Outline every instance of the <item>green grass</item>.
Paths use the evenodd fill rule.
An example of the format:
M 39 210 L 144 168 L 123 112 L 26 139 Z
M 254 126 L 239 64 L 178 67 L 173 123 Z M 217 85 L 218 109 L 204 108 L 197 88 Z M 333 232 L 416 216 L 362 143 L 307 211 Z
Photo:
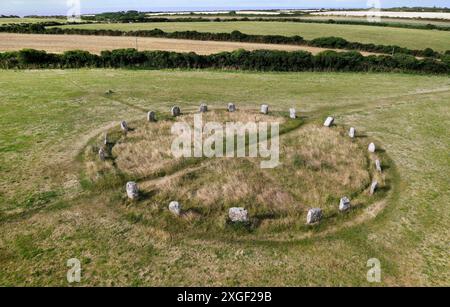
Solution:
M 196 30 L 203 32 L 230 32 L 234 30 L 238 30 L 246 34 L 283 35 L 289 36 L 298 35 L 302 36 L 306 39 L 312 39 L 327 36 L 338 36 L 354 42 L 370 43 L 388 45 L 396 45 L 413 49 L 419 49 L 432 48 L 438 51 L 450 50 L 450 32 L 440 31 L 367 26 L 349 25 L 323 24 L 288 22 L 225 22 L 221 23 L 217 22 L 174 22 L 164 23 L 145 23 L 123 24 L 92 24 L 63 27 L 75 27 L 85 29 L 96 29 L 133 30 L 150 30 L 156 28 L 169 32 L 178 31 Z
M 448 221 L 450 217 L 448 183 L 450 143 L 447 136 L 450 110 L 450 81 L 448 77 L 396 74 L 310 73 L 255 73 L 200 71 L 45 70 L 41 71 L 0 71 L 0 173 L 0 285 L 66 285 L 66 260 L 75 257 L 82 261 L 82 285 L 366 285 L 367 259 L 375 257 L 381 260 L 383 285 L 448 285 L 450 280 L 448 249 Z M 175 103 L 187 110 L 195 110 L 201 101 L 213 107 L 221 107 L 231 100 L 239 106 L 256 106 L 265 101 L 274 109 L 286 110 L 293 105 L 311 121 L 318 121 L 325 114 L 335 114 L 338 123 L 355 126 L 360 131 L 379 142 L 392 160 L 386 170 L 394 174 L 392 192 L 385 209 L 375 219 L 323 236 L 315 236 L 322 228 L 314 229 L 309 239 L 258 240 L 254 234 L 238 229 L 223 229 L 235 233 L 234 238 L 219 239 L 212 233 L 208 236 L 187 236 L 183 231 L 183 224 L 168 215 L 164 219 L 168 225 L 154 223 L 145 214 L 168 214 L 158 206 L 124 202 L 124 190 L 107 193 L 83 189 L 79 182 L 82 168 L 76 157 L 89 141 L 122 119 L 133 120 L 145 116 L 141 108 L 167 112 Z M 111 88 L 120 99 L 106 98 L 104 92 Z M 218 219 L 217 226 L 227 227 Z
M 49 22 L 62 22 L 60 23 L 66 22 L 66 19 L 48 18 L 0 18 L 0 25 L 3 24 L 23 23 L 30 23 Z

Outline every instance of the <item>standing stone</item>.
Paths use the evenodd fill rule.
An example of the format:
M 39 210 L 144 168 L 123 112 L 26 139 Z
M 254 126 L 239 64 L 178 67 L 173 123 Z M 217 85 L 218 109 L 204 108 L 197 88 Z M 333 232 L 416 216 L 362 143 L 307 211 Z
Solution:
M 171 115 L 174 117 L 180 116 L 181 112 L 180 108 L 177 106 L 173 106 L 175 107 L 172 107 L 171 111 Z
M 382 172 L 381 161 L 377 159 L 375 162 L 376 170 L 381 173 Z
M 339 209 L 341 212 L 346 211 L 349 209 L 350 209 L 350 200 L 346 197 L 344 197 L 340 199 Z
M 124 132 L 128 132 L 129 129 L 126 121 L 122 121 L 120 125 L 121 126 L 121 130 Z
M 148 112 L 147 116 L 147 120 L 150 122 L 156 122 L 156 113 L 153 111 L 149 111 L 151 112 Z
M 128 182 L 126 185 L 126 189 L 127 195 L 129 199 L 137 199 L 139 196 L 139 192 L 137 184 L 134 182 Z
M 351 127 L 349 131 L 349 137 L 351 138 L 355 138 L 356 133 L 356 129 L 353 127 Z
M 229 209 L 229 217 L 232 222 L 247 222 L 248 220 L 248 211 L 243 208 L 238 208 L 234 207 Z
M 313 224 L 320 221 L 322 218 L 322 210 L 319 208 L 313 208 L 309 210 L 307 216 L 307 224 Z
M 374 153 L 375 153 L 376 149 L 376 147 L 374 143 L 370 143 L 368 149 L 369 152 Z
M 324 122 L 324 126 L 327 127 L 331 127 L 334 122 L 334 118 L 332 117 L 327 117 L 326 121 Z
M 181 206 L 178 202 L 174 201 L 172 201 L 169 205 L 169 211 L 173 213 L 175 215 L 179 216 L 181 213 Z
M 99 158 L 101 161 L 105 161 L 106 159 L 106 153 L 104 149 L 102 148 L 100 148 L 98 153 L 99 157 Z
M 265 104 L 264 104 L 262 105 L 261 106 L 261 113 L 267 115 L 269 111 L 269 106 Z
M 236 107 L 235 104 L 231 103 L 229 103 L 227 107 L 228 112 L 234 112 L 236 111 Z
M 208 111 L 208 109 L 207 105 L 203 103 L 203 104 L 200 105 L 199 110 L 200 113 L 204 113 Z
M 378 183 L 379 182 L 375 181 L 371 184 L 370 191 L 370 195 L 373 195 L 377 189 L 378 187 Z
M 292 119 L 296 119 L 297 117 L 296 113 L 296 109 L 294 108 L 290 108 L 289 110 L 290 114 L 290 118 Z
M 108 135 L 106 132 L 104 135 L 104 145 L 108 145 L 109 143 L 108 139 Z

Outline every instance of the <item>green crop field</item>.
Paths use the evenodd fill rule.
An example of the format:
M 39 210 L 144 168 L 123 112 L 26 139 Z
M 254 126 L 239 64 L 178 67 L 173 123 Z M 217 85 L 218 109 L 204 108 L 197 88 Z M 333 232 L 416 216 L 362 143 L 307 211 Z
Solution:
M 423 30 L 383 27 L 348 25 L 324 24 L 285 22 L 245 22 L 174 22 L 152 23 L 116 24 L 92 24 L 72 26 L 66 26 L 87 29 L 141 30 L 149 30 L 157 28 L 168 32 L 194 30 L 205 32 L 230 32 L 234 30 L 238 30 L 247 34 L 284 35 L 288 36 L 299 35 L 307 39 L 312 39 L 327 36 L 339 36 L 351 41 L 357 42 L 390 45 L 396 45 L 413 49 L 419 49 L 432 48 L 438 51 L 450 50 L 450 32 L 434 30 Z
M 450 79 L 446 76 L 395 74 L 322 73 L 271 73 L 163 70 L 159 71 L 107 70 L 13 70 L 0 72 L 0 247 L 0 285 L 66 286 L 67 259 L 78 258 L 82 264 L 82 285 L 210 285 L 272 285 L 371 285 L 366 281 L 367 259 L 377 258 L 381 260 L 382 285 L 448 285 L 450 278 L 448 248 L 450 208 L 450 194 L 448 189 L 449 159 Z M 220 221 L 209 226 L 219 232 L 195 232 L 196 220 L 178 220 L 165 214 L 166 205 L 124 201 L 124 187 L 94 188 L 85 181 L 86 162 L 83 153 L 108 130 L 117 128 L 120 120 L 137 123 L 145 118 L 147 110 L 155 110 L 160 115 L 168 113 L 171 106 L 178 105 L 185 111 L 196 111 L 201 101 L 207 103 L 211 109 L 221 109 L 229 102 L 235 102 L 239 108 L 258 108 L 262 102 L 270 104 L 271 110 L 287 112 L 288 108 L 295 106 L 305 127 L 322 124 L 324 117 L 334 114 L 338 127 L 331 129 L 337 136 L 341 125 L 356 127 L 362 142 L 372 139 L 382 148 L 381 152 L 390 158 L 384 169 L 391 177 L 389 190 L 379 209 L 364 215 L 357 212 L 348 223 L 337 222 L 309 229 L 293 228 L 266 238 L 257 230 L 250 233 L 237 228 L 224 228 Z M 430 39 L 431 35 L 449 35 L 445 33 L 425 31 L 422 48 L 448 49 L 448 40 Z M 140 142 L 143 137 L 137 129 L 121 146 L 124 151 L 128 142 Z M 267 34 L 280 31 L 277 23 L 260 30 Z M 421 44 L 417 35 L 415 40 L 401 35 L 404 43 Z M 378 37 L 384 40 L 395 39 L 381 31 Z M 182 179 L 191 184 L 199 177 L 188 176 Z M 216 24 L 222 29 L 233 28 L 233 24 Z M 141 25 L 111 25 L 137 28 Z M 181 24 L 163 24 L 175 28 Z M 256 33 L 261 24 L 253 24 Z M 185 27 L 201 26 L 185 23 Z M 438 41 L 442 47 L 431 46 Z
M 0 25 L 3 24 L 23 23 L 30 23 L 49 22 L 65 22 L 66 20 L 67 19 L 47 18 L 0 18 Z

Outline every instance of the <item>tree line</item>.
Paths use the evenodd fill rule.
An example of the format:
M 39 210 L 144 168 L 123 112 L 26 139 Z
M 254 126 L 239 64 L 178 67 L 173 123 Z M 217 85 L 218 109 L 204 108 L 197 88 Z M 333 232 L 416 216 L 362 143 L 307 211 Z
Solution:
M 87 35 L 110 36 L 156 37 L 163 38 L 220 41 L 247 42 L 254 43 L 281 44 L 300 45 L 325 48 L 331 48 L 352 50 L 388 54 L 395 54 L 400 53 L 420 57 L 440 58 L 444 55 L 430 48 L 422 50 L 415 50 L 394 45 L 380 45 L 355 42 L 350 42 L 340 37 L 324 37 L 311 40 L 306 40 L 300 36 L 264 35 L 254 35 L 242 33 L 239 31 L 234 31 L 230 33 L 218 33 L 191 31 L 185 31 L 165 32 L 159 29 L 147 30 L 128 31 L 104 29 L 90 29 L 70 28 L 48 27 L 51 25 L 55 25 L 55 21 L 51 23 L 17 24 L 9 24 L 0 26 L 0 32 L 17 33 L 41 34 Z
M 432 59 L 418 59 L 410 55 L 400 54 L 394 56 L 374 55 L 365 57 L 356 51 L 346 52 L 325 51 L 316 55 L 303 51 L 292 52 L 271 50 L 259 50 L 253 51 L 239 50 L 232 52 L 225 52 L 209 55 L 199 55 L 195 53 L 180 53 L 164 51 L 138 51 L 134 49 L 122 49 L 110 51 L 104 51 L 99 55 L 92 54 L 86 51 L 68 51 L 62 54 L 54 54 L 31 49 L 26 49 L 19 51 L 0 53 L 0 68 L 5 69 L 73 68 L 122 68 L 145 69 L 221 69 L 288 72 L 315 71 L 364 72 L 404 72 L 434 74 L 450 74 L 450 55 L 443 62 Z

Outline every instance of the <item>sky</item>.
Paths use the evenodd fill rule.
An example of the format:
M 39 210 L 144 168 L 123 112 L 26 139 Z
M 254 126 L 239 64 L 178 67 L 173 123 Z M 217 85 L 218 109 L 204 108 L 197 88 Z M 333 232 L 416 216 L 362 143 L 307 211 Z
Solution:
M 126 10 L 155 11 L 200 10 L 199 9 L 209 10 L 220 9 L 248 9 L 281 8 L 363 8 L 368 7 L 368 3 L 380 2 L 382 7 L 413 6 L 429 6 L 450 7 L 450 0 L 370 0 L 311 0 L 307 1 L 299 0 L 230 0 L 226 1 L 222 0 L 0 0 L 0 15 L 66 15 L 70 7 L 69 3 L 79 1 L 81 9 L 81 14 L 85 14 Z

